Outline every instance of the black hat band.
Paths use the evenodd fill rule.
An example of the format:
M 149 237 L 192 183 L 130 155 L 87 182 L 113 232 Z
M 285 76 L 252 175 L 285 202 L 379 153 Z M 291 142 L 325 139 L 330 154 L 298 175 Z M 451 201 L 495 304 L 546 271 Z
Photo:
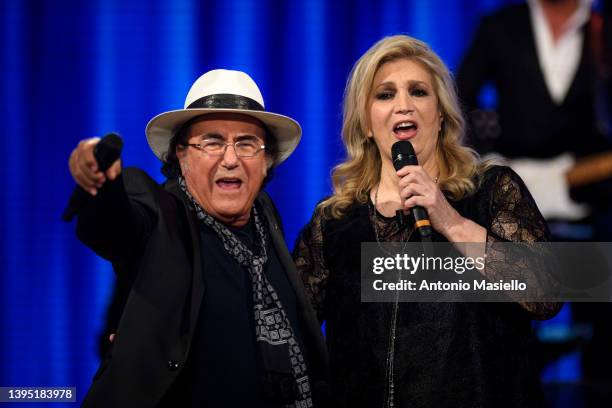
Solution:
M 213 94 L 202 97 L 196 100 L 189 105 L 186 109 L 232 109 L 243 110 L 264 111 L 263 106 L 254 100 L 245 96 L 232 94 Z

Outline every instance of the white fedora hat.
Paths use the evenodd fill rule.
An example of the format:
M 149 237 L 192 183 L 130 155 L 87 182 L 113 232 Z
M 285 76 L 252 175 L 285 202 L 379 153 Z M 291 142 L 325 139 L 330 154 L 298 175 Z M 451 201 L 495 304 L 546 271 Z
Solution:
M 184 109 L 174 110 L 162 113 L 150 120 L 146 127 L 146 133 L 149 145 L 155 154 L 160 160 L 164 161 L 169 147 L 169 142 L 185 123 L 191 119 L 208 113 L 223 112 L 238 113 L 254 117 L 262 122 L 277 141 L 279 153 L 274 165 L 277 165 L 287 159 L 297 146 L 301 137 L 301 128 L 298 122 L 286 116 L 264 111 L 265 107 L 262 95 L 257 85 L 246 73 L 239 71 L 216 69 L 207 72 L 196 80 L 189 91 L 184 104 Z

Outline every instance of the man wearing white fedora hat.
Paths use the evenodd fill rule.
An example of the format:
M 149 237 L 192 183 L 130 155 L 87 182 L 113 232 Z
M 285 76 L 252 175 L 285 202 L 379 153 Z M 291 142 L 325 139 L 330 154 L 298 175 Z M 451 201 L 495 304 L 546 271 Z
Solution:
M 151 149 L 162 162 L 168 181 L 161 186 L 139 169 L 122 169 L 119 159 L 106 171 L 100 171 L 93 150 L 99 139 L 82 140 L 72 153 L 68 166 L 77 184 L 92 196 L 78 210 L 77 235 L 81 241 L 114 264 L 117 273 L 133 281 L 113 342 L 97 373 L 82 406 L 119 407 L 198 406 L 255 407 L 307 407 L 324 405 L 327 398 L 327 356 L 317 319 L 305 295 L 280 230 L 278 214 L 270 198 L 261 190 L 272 169 L 293 153 L 302 134 L 299 124 L 289 117 L 265 111 L 263 98 L 255 82 L 242 71 L 212 70 L 200 77 L 191 87 L 183 109 L 163 113 L 150 120 L 145 132 Z

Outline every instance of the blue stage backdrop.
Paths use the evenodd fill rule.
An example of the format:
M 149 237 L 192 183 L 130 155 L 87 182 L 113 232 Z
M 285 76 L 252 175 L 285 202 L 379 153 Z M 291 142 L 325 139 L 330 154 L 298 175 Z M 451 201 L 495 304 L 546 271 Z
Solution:
M 343 157 L 339 136 L 342 95 L 349 70 L 358 57 L 377 40 L 388 34 L 406 33 L 426 41 L 455 69 L 481 16 L 509 2 L 496 0 L 312 1 L 233 0 L 213 1 L 179 0 L 94 0 L 86 1 L 2 0 L 0 9 L 2 45 L 0 111 L 2 115 L 3 141 L 0 145 L 0 226 L 0 292 L 2 332 L 0 339 L 0 386 L 76 386 L 79 402 L 86 391 L 97 366 L 96 343 L 114 279 L 110 265 L 75 240 L 74 225 L 60 222 L 60 215 L 74 186 L 67 168 L 68 155 L 79 140 L 117 130 L 125 138 L 124 165 L 142 167 L 161 182 L 160 164 L 149 149 L 143 132 L 147 121 L 160 112 L 181 107 L 191 83 L 203 72 L 215 68 L 246 70 L 262 88 L 267 108 L 296 118 L 303 126 L 303 139 L 295 154 L 280 167 L 268 188 L 283 216 L 287 241 L 291 248 L 301 227 L 307 222 L 316 203 L 330 192 L 329 170 Z

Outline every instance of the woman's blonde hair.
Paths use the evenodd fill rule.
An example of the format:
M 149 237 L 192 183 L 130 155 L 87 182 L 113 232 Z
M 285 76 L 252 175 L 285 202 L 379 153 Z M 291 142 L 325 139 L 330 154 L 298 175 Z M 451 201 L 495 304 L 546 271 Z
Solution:
M 388 62 L 406 58 L 421 64 L 432 75 L 434 89 L 439 101 L 438 107 L 443 119 L 436 152 L 440 168 L 439 185 L 451 199 L 457 200 L 475 191 L 474 176 L 479 173 L 478 156 L 473 150 L 462 145 L 465 126 L 458 101 L 454 82 L 448 69 L 441 59 L 423 42 L 405 35 L 397 35 L 384 38 L 371 47 L 356 63 L 349 76 L 344 95 L 342 137 L 347 153 L 346 159 L 332 170 L 333 195 L 319 204 L 318 208 L 328 216 L 339 218 L 349 206 L 357 202 L 362 204 L 368 202 L 368 193 L 379 183 L 381 170 L 381 158 L 376 144 L 367 137 L 369 126 L 368 104 L 375 75 L 382 65 Z

